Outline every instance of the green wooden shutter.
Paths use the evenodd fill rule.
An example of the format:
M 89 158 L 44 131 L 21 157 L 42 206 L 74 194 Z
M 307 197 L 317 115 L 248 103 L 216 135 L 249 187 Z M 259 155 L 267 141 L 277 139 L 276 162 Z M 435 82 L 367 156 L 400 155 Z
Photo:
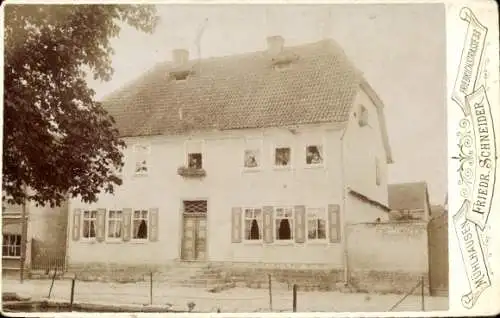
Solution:
M 151 208 L 149 211 L 149 241 L 153 242 L 158 241 L 158 227 L 159 209 L 157 208 Z
M 299 205 L 294 207 L 295 221 L 295 242 L 298 243 L 303 243 L 305 242 L 306 222 L 306 210 L 304 205 Z
M 96 224 L 96 241 L 101 242 L 103 242 L 105 237 L 105 229 L 106 213 L 106 209 L 98 209 L 97 211 Z
M 274 210 L 272 206 L 264 206 L 263 209 L 263 238 L 265 243 L 271 243 L 274 241 L 273 236 L 273 214 Z
M 233 207 L 232 210 L 232 236 L 231 234 L 232 239 L 232 243 L 241 243 L 242 241 L 242 208 L 240 207 Z
M 123 216 L 122 214 L 123 219 L 122 223 L 123 229 L 123 241 L 130 241 L 131 237 L 131 223 L 132 209 L 130 208 L 124 208 L 123 211 Z
M 82 213 L 81 209 L 74 209 L 73 216 L 73 222 L 72 237 L 74 241 L 78 241 L 80 238 L 80 233 L 81 217 Z
M 329 230 L 329 235 L 331 244 L 332 243 L 336 243 L 340 242 L 340 232 L 341 228 L 340 219 L 340 206 L 337 204 L 329 204 L 328 207 Z

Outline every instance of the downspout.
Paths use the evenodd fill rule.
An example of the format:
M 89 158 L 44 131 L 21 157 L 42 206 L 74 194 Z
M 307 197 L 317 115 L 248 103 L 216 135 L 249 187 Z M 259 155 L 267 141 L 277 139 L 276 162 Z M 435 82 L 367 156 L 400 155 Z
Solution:
M 341 177 L 342 199 L 341 216 L 342 222 L 341 238 L 343 254 L 343 262 L 344 272 L 343 274 L 344 286 L 348 286 L 349 281 L 348 258 L 347 233 L 346 218 L 346 184 L 345 177 L 344 142 L 344 138 L 347 128 L 344 128 L 340 138 L 341 170 Z

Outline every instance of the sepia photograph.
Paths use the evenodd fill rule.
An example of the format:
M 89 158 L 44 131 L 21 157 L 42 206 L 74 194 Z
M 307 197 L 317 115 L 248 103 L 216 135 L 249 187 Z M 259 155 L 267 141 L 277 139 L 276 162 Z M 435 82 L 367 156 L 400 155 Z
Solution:
M 4 56 L 2 186 L 2 309 L 5 314 L 41 312 L 227 313 L 304 312 L 431 312 L 449 310 L 448 155 L 446 9 L 444 3 L 204 4 L 116 3 L 72 4 L 2 3 Z

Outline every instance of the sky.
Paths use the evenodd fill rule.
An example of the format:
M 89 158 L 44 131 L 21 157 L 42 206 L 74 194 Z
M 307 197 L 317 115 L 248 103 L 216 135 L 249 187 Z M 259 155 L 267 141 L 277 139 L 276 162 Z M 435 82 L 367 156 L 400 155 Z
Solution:
M 279 35 L 285 37 L 285 45 L 296 45 L 331 38 L 338 42 L 355 65 L 363 72 L 365 77 L 384 102 L 388 133 L 395 163 L 389 165 L 388 178 L 389 183 L 427 181 L 431 204 L 443 204 L 447 188 L 446 87 L 446 50 L 444 5 L 435 4 L 361 4 L 308 5 L 157 5 L 161 21 L 153 35 L 144 34 L 124 24 L 118 38 L 111 40 L 115 53 L 112 62 L 115 72 L 111 82 L 98 82 L 89 77 L 89 85 L 95 90 L 98 100 L 133 80 L 160 62 L 171 60 L 171 50 L 180 48 L 189 50 L 191 58 L 221 56 L 262 50 L 266 49 L 266 36 Z M 195 42 L 200 34 L 199 47 Z

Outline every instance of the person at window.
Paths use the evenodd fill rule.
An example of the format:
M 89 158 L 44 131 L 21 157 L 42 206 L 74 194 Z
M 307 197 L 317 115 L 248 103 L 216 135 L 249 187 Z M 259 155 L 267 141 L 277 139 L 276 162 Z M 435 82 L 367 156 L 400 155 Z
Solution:
M 314 146 L 309 146 L 308 149 L 306 160 L 306 163 L 309 164 L 321 164 L 322 162 L 322 158 L 320 153 L 318 147 Z
M 255 154 L 249 152 L 248 151 L 246 160 L 245 165 L 245 167 L 250 168 L 254 168 L 258 166 L 258 165 Z
M 285 148 L 280 148 L 276 150 L 276 165 L 281 166 L 286 166 L 288 165 L 290 160 L 290 156 L 289 149 Z
M 201 159 L 201 154 L 190 154 L 189 157 L 188 167 L 194 169 L 200 169 L 202 168 Z

